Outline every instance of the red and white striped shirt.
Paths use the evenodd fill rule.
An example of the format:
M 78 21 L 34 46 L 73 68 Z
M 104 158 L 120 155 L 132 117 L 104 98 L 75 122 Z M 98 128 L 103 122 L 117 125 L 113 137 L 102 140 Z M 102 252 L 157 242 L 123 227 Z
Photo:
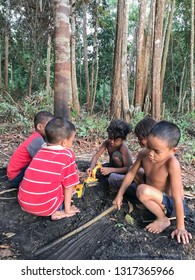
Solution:
M 19 203 L 24 210 L 29 213 L 40 216 L 49 216 L 59 209 L 62 204 L 64 200 L 64 188 L 69 188 L 74 186 L 79 183 L 79 178 L 77 172 L 75 160 L 75 155 L 71 149 L 65 148 L 59 145 L 60 146 L 47 146 L 40 149 L 32 160 L 26 171 L 23 179 L 19 187 L 18 198 Z

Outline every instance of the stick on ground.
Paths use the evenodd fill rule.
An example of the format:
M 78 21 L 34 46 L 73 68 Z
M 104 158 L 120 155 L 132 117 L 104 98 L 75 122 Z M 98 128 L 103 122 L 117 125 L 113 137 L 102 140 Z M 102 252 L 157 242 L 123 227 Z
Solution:
M 40 255 L 42 253 L 51 248 L 55 245 L 61 242 L 61 241 L 66 239 L 78 233 L 91 225 L 103 217 L 111 212 L 116 209 L 116 206 L 114 205 L 104 211 L 100 214 L 88 222 L 78 228 L 67 234 L 54 241 L 47 245 L 37 250 L 34 254 L 36 256 Z

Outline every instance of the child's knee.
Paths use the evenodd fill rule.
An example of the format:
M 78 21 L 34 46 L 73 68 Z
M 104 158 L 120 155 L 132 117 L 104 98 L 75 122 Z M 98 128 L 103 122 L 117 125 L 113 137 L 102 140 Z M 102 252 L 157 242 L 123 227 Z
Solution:
M 147 200 L 147 199 L 149 196 L 149 190 L 146 184 L 140 184 L 137 188 L 136 195 L 140 201 L 142 201 Z

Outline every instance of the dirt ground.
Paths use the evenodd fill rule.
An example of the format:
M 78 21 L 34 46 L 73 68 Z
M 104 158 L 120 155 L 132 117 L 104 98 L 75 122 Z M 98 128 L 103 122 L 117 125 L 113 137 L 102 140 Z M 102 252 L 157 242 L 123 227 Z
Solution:
M 6 177 L 6 166 L 10 156 L 16 147 L 24 140 L 26 136 L 11 131 L 9 134 L 0 135 L 0 148 L 1 152 L 0 169 L 0 259 L 16 260 L 36 260 L 40 259 L 69 260 L 137 260 L 195 260 L 195 200 L 193 195 L 186 198 L 188 206 L 187 215 L 185 219 L 186 229 L 192 234 L 193 238 L 189 244 L 185 245 L 177 243 L 175 239 L 171 239 L 170 235 L 175 226 L 175 221 L 171 221 L 171 226 L 161 233 L 157 235 L 149 233 L 144 230 L 148 220 L 154 220 L 153 216 L 149 211 L 136 209 L 130 214 L 130 219 L 128 213 L 129 209 L 127 201 L 125 199 L 121 211 L 113 210 L 109 213 L 87 227 L 81 230 L 70 237 L 66 237 L 67 234 L 84 225 L 112 206 L 112 201 L 116 195 L 109 192 L 108 188 L 100 182 L 97 186 L 90 187 L 86 187 L 82 198 L 74 197 L 74 204 L 80 208 L 81 212 L 75 216 L 57 221 L 51 221 L 50 217 L 37 217 L 29 214 L 22 211 L 17 201 L 17 191 L 12 189 Z M 77 164 L 80 171 L 85 171 L 89 165 L 89 161 L 93 152 L 97 149 L 99 141 L 89 142 L 83 139 L 77 141 L 75 148 L 75 152 L 77 160 Z M 195 172 L 193 163 L 188 166 L 183 160 L 183 154 L 185 151 L 185 146 L 181 146 L 179 155 L 182 168 L 183 181 L 186 193 L 194 193 L 194 176 Z M 133 139 L 129 139 L 130 146 L 134 145 L 134 155 L 136 155 L 136 145 Z

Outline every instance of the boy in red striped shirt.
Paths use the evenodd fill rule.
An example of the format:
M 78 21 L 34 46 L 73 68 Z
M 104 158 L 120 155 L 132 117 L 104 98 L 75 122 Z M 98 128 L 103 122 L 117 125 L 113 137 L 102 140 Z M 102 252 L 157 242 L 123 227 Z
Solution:
M 51 216 L 51 220 L 59 220 L 63 218 L 70 217 L 81 211 L 77 207 L 71 204 L 74 186 L 78 184 L 79 182 L 75 160 L 75 156 L 71 148 L 76 133 L 74 125 L 66 119 L 58 117 L 56 117 L 49 121 L 45 128 L 46 140 L 47 144 L 40 149 L 31 162 L 26 171 L 23 179 L 19 187 L 18 200 L 23 210 L 31 214 L 39 216 Z

